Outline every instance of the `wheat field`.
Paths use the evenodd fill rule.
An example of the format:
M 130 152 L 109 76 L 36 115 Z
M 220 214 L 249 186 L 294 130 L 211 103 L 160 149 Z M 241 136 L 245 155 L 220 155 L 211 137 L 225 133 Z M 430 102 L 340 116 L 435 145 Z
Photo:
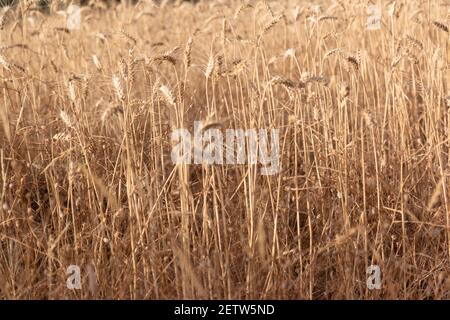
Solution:
M 21 1 L 1 9 L 0 24 L 0 299 L 450 299 L 450 79 L 449 2 L 444 0 L 388 1 L 333 0 L 257 1 L 222 0 L 193 3 L 181 1 L 106 3 L 94 0 L 81 7 L 79 27 L 68 26 L 68 1 L 52 1 L 47 9 L 33 1 Z M 259 164 L 175 164 L 171 159 L 171 132 L 177 128 L 192 129 L 195 121 L 220 130 L 235 128 L 279 129 L 279 173 L 262 176 Z M 68 266 L 77 264 L 81 271 L 82 289 L 67 289 Z M 381 289 L 368 289 L 366 269 L 372 265 L 380 266 Z M 376 7 L 382 20 L 376 21 Z

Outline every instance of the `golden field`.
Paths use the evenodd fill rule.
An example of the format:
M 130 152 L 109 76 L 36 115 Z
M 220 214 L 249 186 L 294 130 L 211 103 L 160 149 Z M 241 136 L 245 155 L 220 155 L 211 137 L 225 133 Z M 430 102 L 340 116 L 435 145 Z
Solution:
M 235 1 L 190 2 L 174 1 L 110 4 L 94 1 L 82 7 L 80 28 L 68 28 L 67 1 L 53 1 L 48 9 L 38 10 L 34 1 L 23 1 L 2 11 L 0 24 L 0 299 L 450 299 L 450 78 L 449 3 L 443 0 L 374 1 L 382 13 L 379 28 L 369 28 L 374 19 L 370 1 Z M 261 176 L 259 164 L 173 164 L 171 132 L 178 128 L 192 129 L 195 120 L 210 128 L 279 129 L 279 173 Z M 66 270 L 71 265 L 81 266 L 82 289 L 68 290 Z M 377 264 L 381 269 L 382 289 L 368 290 L 366 268 Z

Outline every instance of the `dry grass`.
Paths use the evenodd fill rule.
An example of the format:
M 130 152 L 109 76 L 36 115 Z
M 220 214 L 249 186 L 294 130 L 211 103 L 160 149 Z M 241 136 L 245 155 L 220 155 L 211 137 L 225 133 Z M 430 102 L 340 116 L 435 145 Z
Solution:
M 180 298 L 373 299 L 449 299 L 450 281 L 450 167 L 449 16 L 446 1 L 396 1 L 395 5 L 382 1 L 381 30 L 366 30 L 367 1 L 317 1 L 319 12 L 306 1 L 205 1 L 198 4 L 180 3 L 121 5 L 105 10 L 95 1 L 82 12 L 81 30 L 68 30 L 55 0 L 48 14 L 35 11 L 31 0 L 1 15 L 0 90 L 0 297 L 10 299 L 28 298 L 53 299 L 69 298 L 160 299 Z M 170 159 L 172 129 L 184 127 L 191 131 L 196 119 L 223 128 L 280 128 L 281 173 L 262 177 L 257 165 L 174 165 Z M 75 263 L 83 270 L 83 290 L 67 290 L 65 269 Z M 366 266 L 378 264 L 382 272 L 382 289 L 370 291 L 366 286 Z

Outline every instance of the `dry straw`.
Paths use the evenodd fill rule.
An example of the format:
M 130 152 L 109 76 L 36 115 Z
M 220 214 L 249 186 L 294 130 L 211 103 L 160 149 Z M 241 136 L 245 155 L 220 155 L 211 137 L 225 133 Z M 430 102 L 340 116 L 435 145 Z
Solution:
M 0 10 L 0 222 L 0 299 L 368 299 L 450 299 L 448 260 L 450 256 L 449 163 L 450 101 L 448 87 L 448 15 L 438 1 L 392 1 L 381 9 L 388 10 L 377 33 L 364 28 L 368 17 L 366 1 L 226 1 L 137 1 L 134 6 L 121 1 L 93 1 L 83 11 L 83 32 L 71 31 L 56 10 L 64 10 L 69 1 L 54 1 L 45 15 L 33 0 Z M 72 263 L 83 269 L 81 290 L 67 290 L 65 270 Z M 382 290 L 370 290 L 367 286 L 367 266 L 381 266 Z M 280 170 L 265 176 L 261 172 L 274 162 Z M 182 151 L 193 158 L 182 163 L 175 156 Z M 203 160 L 207 154 L 215 156 L 213 165 Z

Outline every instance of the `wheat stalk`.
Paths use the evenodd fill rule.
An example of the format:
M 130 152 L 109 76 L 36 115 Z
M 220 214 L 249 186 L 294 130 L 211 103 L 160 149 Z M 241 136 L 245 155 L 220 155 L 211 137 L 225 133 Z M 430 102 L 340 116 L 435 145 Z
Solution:
M 120 101 L 124 101 L 125 99 L 125 95 L 123 87 L 121 82 L 120 77 L 115 74 L 114 74 L 112 78 L 112 81 L 113 85 L 116 95 Z
M 433 25 L 443 31 L 447 33 L 449 33 L 449 29 L 447 25 L 439 21 L 436 20 L 432 22 Z
M 172 92 L 170 88 L 166 85 L 161 85 L 159 88 L 159 89 L 162 94 L 162 95 L 165 100 L 169 105 L 174 106 L 176 105 L 176 101 L 175 97 Z
M 185 61 L 186 68 L 189 68 L 191 65 L 191 53 L 192 49 L 193 39 L 192 37 L 189 37 L 188 41 L 187 41 L 184 53 Z

